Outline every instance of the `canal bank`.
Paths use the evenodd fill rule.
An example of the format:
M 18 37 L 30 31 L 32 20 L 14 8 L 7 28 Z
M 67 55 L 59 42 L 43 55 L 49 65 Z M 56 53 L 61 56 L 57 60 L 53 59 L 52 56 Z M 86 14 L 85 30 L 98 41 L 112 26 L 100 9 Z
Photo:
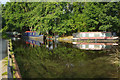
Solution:
M 14 56 L 15 53 L 13 52 L 12 43 L 11 39 L 10 39 L 7 44 L 8 50 L 8 56 L 9 54 L 8 59 L 8 77 L 11 78 L 20 78 L 21 79 L 22 78 L 20 72 L 17 62 L 15 58 L 15 54 Z
M 15 59 L 13 50 L 12 49 L 12 44 L 11 40 L 1 39 L 0 40 L 0 80 L 3 79 L 8 79 L 6 78 L 10 79 L 17 78 L 21 78 L 21 77 L 20 73 L 19 68 Z

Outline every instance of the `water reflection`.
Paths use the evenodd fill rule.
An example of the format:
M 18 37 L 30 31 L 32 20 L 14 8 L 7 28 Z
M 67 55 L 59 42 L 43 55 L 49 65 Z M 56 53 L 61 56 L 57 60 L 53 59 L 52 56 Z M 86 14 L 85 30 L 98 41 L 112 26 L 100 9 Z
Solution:
M 50 50 L 55 49 L 53 48 L 57 48 L 57 46 L 58 42 L 53 40 L 46 39 L 45 41 L 37 40 L 33 39 L 35 40 L 31 39 L 25 39 L 25 41 L 24 39 L 25 43 L 31 45 L 33 47 L 37 46 L 41 46 L 45 45 L 46 48 Z
M 103 50 L 107 49 L 108 50 L 112 48 L 113 46 L 117 46 L 119 44 L 117 43 L 94 43 L 80 42 L 72 42 L 74 48 L 75 47 L 76 47 L 80 49 L 89 50 Z M 57 40 L 53 40 L 47 39 L 43 41 L 44 40 L 34 39 L 22 39 L 24 40 L 26 44 L 30 44 L 32 47 L 45 45 L 47 49 L 52 50 L 55 48 L 57 48 L 59 42 Z M 12 40 L 17 41 L 15 40 L 20 40 L 20 38 L 14 38 L 13 36 Z
M 100 51 L 84 50 L 76 48 L 72 48 L 73 44 L 63 43 L 58 42 L 56 41 L 50 40 L 42 41 L 44 42 L 37 40 L 32 40 L 28 39 L 30 40 L 21 40 L 13 41 L 13 46 L 16 58 L 17 61 L 23 78 L 118 78 L 117 66 L 114 64 L 112 63 L 116 62 L 114 60 L 116 56 L 115 55 L 112 51 L 108 51 L 102 50 Z M 105 43 L 105 44 L 110 45 L 112 44 Z M 111 54 L 113 55 L 108 55 Z M 75 43 L 74 45 L 76 45 Z M 35 46 L 32 46 L 33 45 Z
M 11 37 L 11 40 L 15 41 L 21 39 L 18 37 Z
M 83 42 L 85 43 L 77 42 L 71 42 L 74 44 L 73 47 L 76 47 L 80 49 L 91 50 L 99 50 L 110 49 L 114 46 L 119 44 L 116 43 L 87 43 Z
M 27 44 L 40 46 L 45 42 L 41 41 L 31 40 L 30 39 L 25 41 L 26 43 Z
M 56 41 L 47 39 L 46 42 L 45 46 L 46 44 L 46 49 L 47 47 L 50 51 L 51 50 L 55 48 L 57 48 L 57 46 L 58 42 Z

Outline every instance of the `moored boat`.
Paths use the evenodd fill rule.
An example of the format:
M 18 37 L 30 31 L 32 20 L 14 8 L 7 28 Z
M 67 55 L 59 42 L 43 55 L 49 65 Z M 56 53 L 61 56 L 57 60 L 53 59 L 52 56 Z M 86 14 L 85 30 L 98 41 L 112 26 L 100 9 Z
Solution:
M 71 38 L 75 41 L 84 41 L 89 40 L 91 43 L 91 41 L 98 42 L 118 42 L 119 40 L 117 36 L 113 36 L 111 32 L 80 32 L 78 33 L 73 33 L 73 38 Z
M 26 31 L 23 35 L 24 38 L 32 39 L 36 39 L 43 40 L 43 35 L 39 35 L 36 31 Z
M 73 39 L 82 39 L 80 40 L 85 39 L 87 39 L 92 40 L 92 39 L 105 40 L 115 40 L 119 38 L 116 36 L 117 37 L 113 36 L 111 32 L 80 32 L 78 33 L 73 33 Z

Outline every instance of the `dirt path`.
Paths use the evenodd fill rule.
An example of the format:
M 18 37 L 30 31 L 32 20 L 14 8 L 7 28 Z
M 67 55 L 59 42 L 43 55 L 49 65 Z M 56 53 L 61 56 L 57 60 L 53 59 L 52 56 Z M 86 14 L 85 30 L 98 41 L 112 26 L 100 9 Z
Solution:
M 7 65 L 8 61 L 3 59 L 2 62 L 2 78 L 8 78 L 7 73 Z

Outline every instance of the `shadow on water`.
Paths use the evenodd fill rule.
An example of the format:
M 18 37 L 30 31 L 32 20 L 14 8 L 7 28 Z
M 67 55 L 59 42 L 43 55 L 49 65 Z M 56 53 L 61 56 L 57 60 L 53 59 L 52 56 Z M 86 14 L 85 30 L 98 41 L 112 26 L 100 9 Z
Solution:
M 112 62 L 115 57 L 115 53 L 110 50 L 99 50 L 99 51 L 79 49 L 74 47 L 73 44 L 65 43 L 58 42 L 50 40 L 46 40 L 45 42 L 42 42 L 34 40 L 15 40 L 17 41 L 13 41 L 13 46 L 16 58 L 17 61 L 23 78 L 118 78 L 118 66 Z

